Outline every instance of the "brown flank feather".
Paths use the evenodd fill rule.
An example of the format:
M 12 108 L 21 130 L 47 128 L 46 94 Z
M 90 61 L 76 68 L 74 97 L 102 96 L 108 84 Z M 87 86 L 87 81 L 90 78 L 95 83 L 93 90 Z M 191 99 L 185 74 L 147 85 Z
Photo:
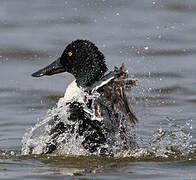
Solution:
M 127 73 L 123 64 L 120 68 L 115 70 L 114 72 L 114 76 L 109 82 L 98 89 L 98 91 L 101 95 L 104 99 L 105 98 L 114 104 L 114 108 L 115 108 L 122 112 L 129 121 L 132 126 L 135 125 L 138 120 L 136 116 L 134 114 L 131 107 L 126 95 L 125 90 L 125 88 L 128 89 L 133 86 L 136 85 L 137 81 L 138 80 L 127 78 Z

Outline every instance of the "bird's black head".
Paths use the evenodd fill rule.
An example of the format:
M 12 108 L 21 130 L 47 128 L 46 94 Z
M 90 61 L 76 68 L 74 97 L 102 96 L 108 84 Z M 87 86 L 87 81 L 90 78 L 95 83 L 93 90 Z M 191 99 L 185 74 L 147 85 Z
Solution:
M 92 85 L 94 82 L 99 80 L 104 74 L 107 70 L 107 67 L 105 63 L 105 59 L 104 56 L 93 43 L 87 40 L 76 40 L 72 42 L 71 42 L 65 49 L 61 57 L 48 66 L 32 74 L 33 77 L 40 77 L 46 75 L 51 75 L 63 72 L 68 72 L 74 75 L 76 79 L 78 86 L 85 87 Z

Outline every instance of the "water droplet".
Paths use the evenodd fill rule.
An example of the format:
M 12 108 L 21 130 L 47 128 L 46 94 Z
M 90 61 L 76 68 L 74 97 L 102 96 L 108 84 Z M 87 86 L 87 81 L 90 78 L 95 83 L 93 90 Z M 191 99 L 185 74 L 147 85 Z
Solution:
M 10 153 L 12 156 L 15 155 L 14 151 L 11 151 Z
M 144 46 L 144 49 L 147 50 L 150 48 L 148 46 Z
M 156 26 L 156 29 L 160 29 L 160 26 Z
M 162 37 L 161 33 L 159 36 L 158 34 L 158 38 L 161 39 Z
M 159 133 L 162 133 L 163 131 L 161 127 L 159 130 Z

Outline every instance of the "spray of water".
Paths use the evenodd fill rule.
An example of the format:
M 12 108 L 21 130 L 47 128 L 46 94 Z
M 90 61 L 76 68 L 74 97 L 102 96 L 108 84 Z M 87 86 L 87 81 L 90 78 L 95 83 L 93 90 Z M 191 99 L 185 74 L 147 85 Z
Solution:
M 115 137 L 107 137 L 109 142 L 109 139 L 115 140 L 115 143 L 111 144 L 105 145 L 105 148 L 111 147 L 114 154 L 114 157 L 119 158 L 145 158 L 149 157 L 154 158 L 171 158 L 177 159 L 181 157 L 186 157 L 191 159 L 190 154 L 194 154 L 196 149 L 192 142 L 192 132 L 191 134 L 192 125 L 191 120 L 188 120 L 185 125 L 178 125 L 175 120 L 167 118 L 166 119 L 168 123 L 166 127 L 161 127 L 157 129 L 145 144 L 148 144 L 148 147 L 141 148 L 137 147 L 128 150 L 122 148 L 123 141 L 119 133 L 115 134 Z M 62 121 L 66 123 L 71 123 L 67 119 L 69 115 L 67 104 L 60 100 L 57 106 L 51 110 L 49 110 L 45 119 L 39 122 L 33 127 L 27 131 L 23 138 L 22 143 L 22 155 L 37 154 L 41 154 L 45 148 L 46 142 L 50 141 L 50 134 L 48 133 L 55 124 L 57 123 L 55 117 L 58 115 Z M 91 154 L 81 145 L 84 137 L 76 137 L 78 133 L 72 134 L 66 133 L 58 137 L 59 145 L 58 151 L 56 151 L 54 155 L 78 156 L 82 155 L 86 156 Z M 126 123 L 127 128 L 128 127 L 126 136 L 131 137 L 135 140 L 135 132 Z M 99 155 L 99 151 L 93 154 L 95 155 Z M 139 138 L 136 139 L 139 140 Z

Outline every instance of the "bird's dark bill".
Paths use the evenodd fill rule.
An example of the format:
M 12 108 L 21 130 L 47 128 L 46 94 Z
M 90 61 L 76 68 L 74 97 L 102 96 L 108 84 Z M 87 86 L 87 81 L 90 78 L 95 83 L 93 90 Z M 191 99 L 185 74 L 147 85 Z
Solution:
M 65 72 L 65 69 L 60 62 L 60 58 L 59 58 L 52 63 L 46 67 L 43 68 L 32 74 L 33 77 L 40 77 L 45 75 L 49 76 L 51 75 L 60 73 Z

